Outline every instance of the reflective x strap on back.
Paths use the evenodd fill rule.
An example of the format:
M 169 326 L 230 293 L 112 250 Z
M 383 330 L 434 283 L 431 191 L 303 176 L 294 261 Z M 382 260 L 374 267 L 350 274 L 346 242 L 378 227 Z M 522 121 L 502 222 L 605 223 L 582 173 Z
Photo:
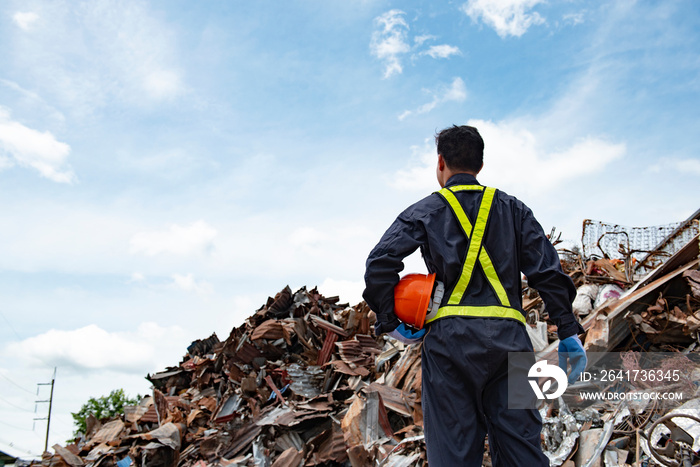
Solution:
M 441 308 L 433 319 L 451 315 L 512 318 L 524 323 L 525 319 L 520 311 L 511 307 L 509 299 L 490 258 L 482 243 L 494 195 L 496 189 L 477 185 L 461 185 L 448 188 L 444 188 L 438 192 L 448 203 L 457 218 L 468 241 L 468 247 L 461 274 L 454 288 L 446 306 Z M 497 296 L 501 306 L 458 306 L 470 282 L 477 259 L 480 263 L 487 279 Z M 473 226 L 461 205 L 455 196 L 453 192 L 468 191 L 483 191 L 481 203 L 476 221 Z

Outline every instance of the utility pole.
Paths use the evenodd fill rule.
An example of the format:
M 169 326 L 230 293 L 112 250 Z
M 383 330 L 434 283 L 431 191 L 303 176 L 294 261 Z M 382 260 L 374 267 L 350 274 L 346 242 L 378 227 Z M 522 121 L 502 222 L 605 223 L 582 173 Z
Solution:
M 51 416 L 54 387 L 56 375 L 56 366 L 54 372 L 52 379 L 50 383 L 37 383 L 37 386 L 47 385 L 51 386 L 50 394 L 50 398 L 47 400 L 40 400 L 35 403 L 49 403 L 48 416 L 43 418 L 36 418 L 33 420 L 47 420 L 46 434 L 44 451 L 45 453 L 48 449 L 49 435 Z M 37 388 L 37 396 L 38 392 L 39 388 Z

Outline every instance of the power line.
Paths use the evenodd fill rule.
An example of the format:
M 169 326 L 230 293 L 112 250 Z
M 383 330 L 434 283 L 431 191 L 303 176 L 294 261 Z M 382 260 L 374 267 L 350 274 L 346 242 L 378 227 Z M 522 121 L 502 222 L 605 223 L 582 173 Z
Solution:
M 52 420 L 56 420 L 57 421 L 63 425 L 72 429 L 74 429 L 74 423 L 69 423 L 64 419 L 61 418 L 54 414 Z
M 36 395 L 34 392 L 27 389 L 21 386 L 2 373 L 0 373 L 0 377 L 1 376 L 8 381 L 20 389 L 34 396 Z
M 26 449 L 22 447 L 18 446 L 16 446 L 13 442 L 9 442 L 3 439 L 0 439 L 0 443 L 1 443 L 18 451 L 21 451 L 26 454 L 33 457 L 40 457 L 42 456 L 36 454 L 33 450 Z
M 2 317 L 8 325 L 9 327 L 15 335 L 19 340 L 22 340 L 21 336 L 20 336 L 14 328 L 9 321 L 4 315 L 1 311 L 0 313 L 0 317 L 1 315 Z
M 10 405 L 20 410 L 25 411 L 30 413 L 34 413 L 34 411 L 18 406 L 15 404 L 1 397 L 0 396 L 0 400 L 1 400 Z
M 0 316 L 2 317 L 19 341 L 23 338 L 19 335 L 10 322 L 2 312 L 0 312 Z M 39 356 L 35 355 L 34 357 L 36 358 L 48 367 L 50 367 L 54 365 L 48 363 Z
M 20 430 L 25 431 L 35 431 L 25 428 L 21 428 L 7 423 L 3 421 L 0 421 L 0 424 L 2 424 L 11 428 Z

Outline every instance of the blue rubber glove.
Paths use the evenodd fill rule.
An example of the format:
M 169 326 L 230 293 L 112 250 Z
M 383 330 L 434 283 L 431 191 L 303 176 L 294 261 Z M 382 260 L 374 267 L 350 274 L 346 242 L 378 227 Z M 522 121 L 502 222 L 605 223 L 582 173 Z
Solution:
M 422 329 L 414 332 L 410 329 L 402 322 L 396 329 L 387 334 L 405 344 L 413 344 L 418 342 L 422 339 L 426 332 L 426 330 Z
M 573 335 L 560 341 L 558 350 L 559 366 L 565 372 L 567 372 L 567 360 L 571 367 L 571 372 L 568 378 L 568 383 L 572 385 L 586 368 L 587 360 L 586 354 L 581 341 L 577 335 Z

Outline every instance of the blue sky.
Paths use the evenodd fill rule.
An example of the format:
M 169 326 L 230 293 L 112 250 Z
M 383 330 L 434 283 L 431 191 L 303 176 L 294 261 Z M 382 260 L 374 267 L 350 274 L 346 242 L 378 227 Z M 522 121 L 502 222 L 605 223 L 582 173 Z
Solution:
M 486 142 L 485 167 L 479 179 L 519 197 L 531 207 L 547 232 L 555 225 L 572 244 L 580 240 L 582 220 L 589 218 L 636 227 L 681 221 L 698 209 L 699 194 L 700 3 L 693 1 L 610 1 L 469 0 L 453 2 L 330 1 L 244 2 L 6 0 L 0 4 L 0 309 L 0 446 L 12 445 L 21 452 L 41 452 L 45 425 L 33 422 L 36 383 L 48 381 L 58 366 L 52 444 L 69 438 L 72 422 L 69 414 L 89 398 L 123 386 L 130 394 L 149 392 L 144 375 L 178 363 L 190 342 L 216 332 L 222 339 L 283 286 L 315 286 L 352 304 L 360 300 L 364 258 L 400 210 L 436 189 L 433 133 L 449 124 L 477 125 Z M 421 270 L 420 258 L 411 257 L 407 269 Z

